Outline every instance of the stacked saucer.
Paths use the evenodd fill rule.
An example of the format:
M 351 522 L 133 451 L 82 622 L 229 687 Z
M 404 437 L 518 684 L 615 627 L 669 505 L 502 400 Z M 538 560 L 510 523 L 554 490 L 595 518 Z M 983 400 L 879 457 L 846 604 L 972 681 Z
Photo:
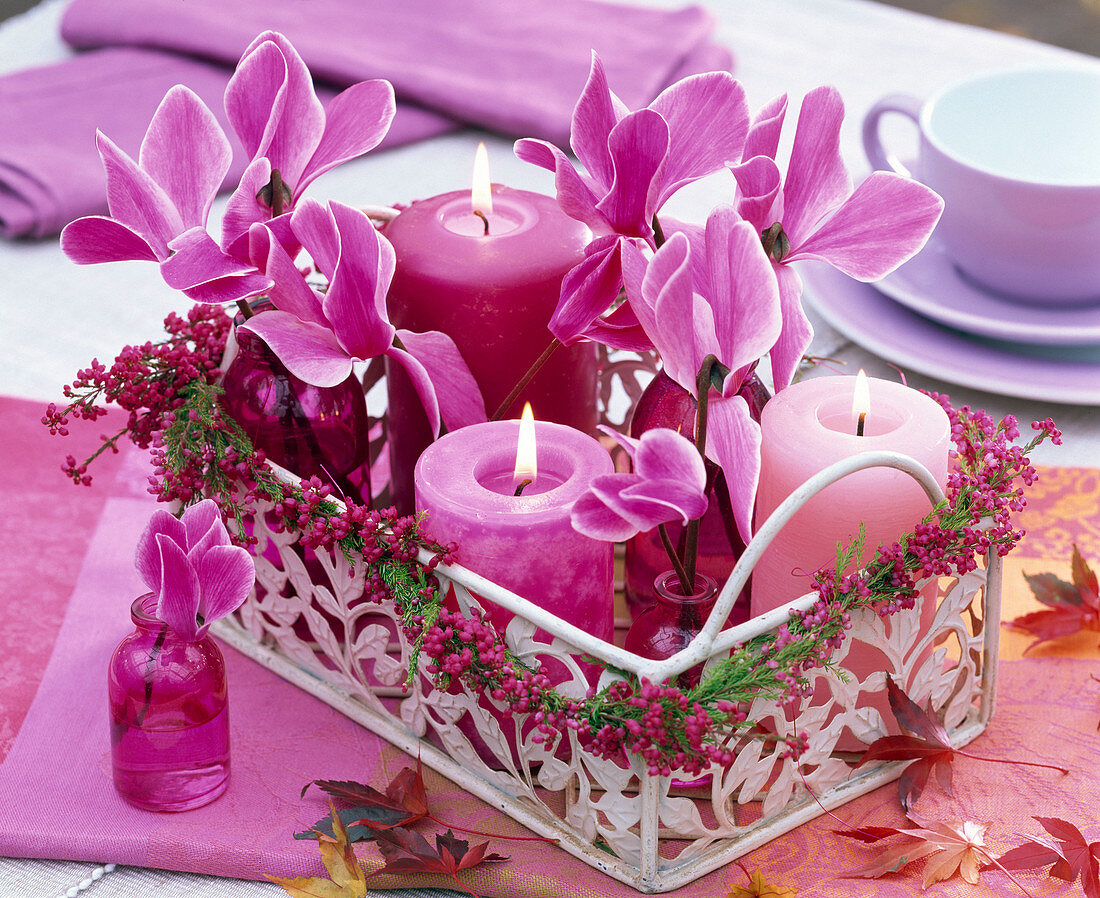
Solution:
M 1082 305 L 1029 305 L 994 294 L 961 275 L 934 234 L 920 254 L 876 284 L 862 284 L 822 263 L 805 263 L 799 268 L 806 287 L 805 297 L 831 326 L 861 345 L 899 366 L 950 382 L 1011 396 L 1074 404 L 1100 405 L 1100 302 Z

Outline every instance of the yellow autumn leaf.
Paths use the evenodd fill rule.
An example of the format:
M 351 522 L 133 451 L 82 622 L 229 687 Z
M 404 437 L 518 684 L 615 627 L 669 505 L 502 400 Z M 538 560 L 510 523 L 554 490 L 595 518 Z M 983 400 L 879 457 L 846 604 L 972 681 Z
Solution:
M 331 818 L 333 822 L 334 838 L 321 837 L 319 844 L 321 858 L 332 879 L 309 877 L 283 878 L 268 875 L 270 880 L 283 888 L 293 898 L 365 898 L 366 892 L 365 874 L 347 839 L 346 831 L 330 798 Z
M 797 891 L 789 887 L 770 885 L 763 877 L 758 869 L 751 876 L 748 886 L 732 886 L 726 898 L 795 898 Z

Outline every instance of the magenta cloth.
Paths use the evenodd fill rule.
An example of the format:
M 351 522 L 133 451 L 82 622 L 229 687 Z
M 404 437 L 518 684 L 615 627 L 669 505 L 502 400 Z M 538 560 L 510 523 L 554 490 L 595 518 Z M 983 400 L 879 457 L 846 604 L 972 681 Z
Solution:
M 714 22 L 699 6 L 675 11 L 644 9 L 589 0 L 515 3 L 504 14 L 497 0 L 312 0 L 305 6 L 297 0 L 76 0 L 65 13 L 62 35 L 75 47 L 92 51 L 51 66 L 17 72 L 0 78 L 0 237 L 41 237 L 56 233 L 73 218 L 105 211 L 104 175 L 93 142 L 97 127 L 134 156 L 153 111 L 168 87 L 181 82 L 193 88 L 226 124 L 221 100 L 231 69 L 252 39 L 264 29 L 279 29 L 291 39 L 319 81 L 335 89 L 369 78 L 389 78 L 399 97 L 398 114 L 383 147 L 413 142 L 471 124 L 517 136 L 536 136 L 567 143 L 571 111 L 586 79 L 593 47 L 602 54 L 611 82 L 629 106 L 645 105 L 668 83 L 691 73 L 732 67 L 730 52 L 707 41 Z M 246 161 L 238 149 L 226 185 L 235 183 Z
M 705 43 L 714 25 L 710 14 L 697 5 L 670 12 L 592 0 L 533 0 L 504 4 L 495 0 L 216 0 L 74 0 L 64 16 L 61 35 L 76 48 L 131 44 L 193 54 L 232 64 L 258 32 L 271 28 L 287 35 L 317 78 L 341 85 L 371 78 L 385 78 L 393 82 L 397 96 L 468 123 L 511 134 L 567 142 L 572 110 L 587 77 L 592 49 L 601 54 L 610 84 L 630 108 L 648 103 L 664 86 L 689 71 L 699 71 L 697 57 L 710 67 L 727 68 L 731 61 L 726 50 L 719 55 Z
M 97 128 L 136 158 L 142 137 L 157 106 L 169 88 L 181 82 L 195 91 L 213 111 L 234 145 L 234 160 L 223 187 L 235 185 L 248 161 L 225 116 L 222 99 L 231 71 L 225 67 L 171 54 L 121 46 L 84 53 L 54 65 L 21 71 L 0 77 L 0 235 L 7 237 L 41 237 L 56 233 L 77 216 L 106 212 L 104 172 L 94 143 Z M 394 146 L 435 136 L 458 127 L 454 121 L 416 107 L 402 106 L 382 146 Z M 330 89 L 318 91 L 325 103 L 335 94 Z

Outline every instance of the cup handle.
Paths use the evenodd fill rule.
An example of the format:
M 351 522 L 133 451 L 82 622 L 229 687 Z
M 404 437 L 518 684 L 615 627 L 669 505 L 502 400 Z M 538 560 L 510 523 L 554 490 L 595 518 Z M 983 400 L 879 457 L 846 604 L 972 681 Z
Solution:
M 899 113 L 910 118 L 919 126 L 920 113 L 923 101 L 913 96 L 902 94 L 895 94 L 884 97 L 877 102 L 864 117 L 862 129 L 862 139 L 865 153 L 874 170 L 892 171 L 905 177 L 912 178 L 913 174 L 892 154 L 888 153 L 883 145 L 880 134 L 880 120 L 886 113 Z

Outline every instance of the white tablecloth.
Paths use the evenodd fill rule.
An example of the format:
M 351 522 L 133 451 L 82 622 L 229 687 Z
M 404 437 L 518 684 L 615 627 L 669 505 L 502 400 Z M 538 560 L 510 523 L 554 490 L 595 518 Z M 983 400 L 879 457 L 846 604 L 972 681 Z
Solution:
M 744 83 L 753 109 L 784 90 L 791 94 L 794 107 L 807 90 L 827 82 L 837 86 L 845 99 L 849 115 L 843 133 L 844 152 L 855 177 L 868 169 L 860 147 L 859 124 L 864 111 L 882 94 L 902 91 L 924 96 L 959 77 L 985 70 L 1035 64 L 1098 64 L 1075 54 L 1016 37 L 930 19 L 861 0 L 711 0 L 707 4 L 719 21 L 718 39 L 736 50 L 738 76 Z M 0 393 L 52 400 L 60 397 L 60 386 L 93 357 L 108 359 L 123 345 L 156 336 L 166 311 L 179 306 L 179 297 L 162 283 L 155 266 L 138 262 L 78 268 L 67 260 L 52 240 L 39 243 L 0 243 Z M 510 140 L 469 130 L 422 144 L 371 156 L 325 175 L 309 191 L 317 199 L 337 198 L 351 204 L 387 204 L 429 196 L 467 184 L 474 147 L 482 138 L 488 143 L 494 181 L 553 193 L 552 176 L 513 158 Z M 1001 397 L 911 374 L 908 383 L 949 393 L 955 402 L 981 406 L 998 416 L 1011 411 L 1024 423 L 1052 414 L 1067 435 L 1064 447 L 1043 447 L 1037 461 L 1066 465 L 1100 466 L 1100 409 Z M 283 893 L 277 886 L 127 868 L 111 874 L 89 888 L 90 896 L 161 895 L 275 896 Z M 69 52 L 56 33 L 64 0 L 48 0 L 43 5 L 0 26 L 0 73 L 60 59 Z M 53 898 L 88 875 L 88 864 L 0 860 L 0 897 Z M 813 353 L 838 357 L 880 376 L 897 377 L 886 364 L 818 321 Z M 695 184 L 673 200 L 667 210 L 677 218 L 702 221 L 718 197 L 728 196 L 728 182 Z M 678 7 L 680 0 L 633 0 L 658 6 Z

